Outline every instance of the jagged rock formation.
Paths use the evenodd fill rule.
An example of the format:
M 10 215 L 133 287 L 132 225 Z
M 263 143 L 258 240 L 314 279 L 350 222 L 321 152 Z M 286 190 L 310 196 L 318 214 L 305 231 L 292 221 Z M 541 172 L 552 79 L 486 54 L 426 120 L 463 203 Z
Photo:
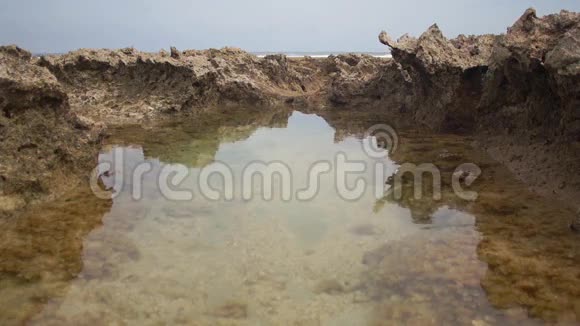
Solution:
M 508 31 L 506 35 L 498 37 L 493 49 L 489 62 L 490 71 L 487 75 L 479 107 L 485 113 L 496 113 L 506 120 L 500 127 L 507 129 L 509 133 L 525 133 L 531 129 L 547 138 L 569 137 L 575 140 L 580 140 L 580 122 L 578 114 L 580 88 L 579 83 L 580 79 L 580 14 L 563 11 L 558 15 L 551 15 L 538 19 L 534 10 L 530 8 Z
M 324 63 L 324 70 L 330 79 L 326 97 L 332 105 L 353 105 L 355 101 L 374 100 L 381 94 L 376 94 L 375 98 L 370 97 L 368 89 L 372 88 L 372 84 L 381 79 L 379 75 L 386 70 L 385 67 L 394 63 L 390 60 L 380 60 L 368 55 L 343 54 L 335 56 L 330 56 Z
M 417 39 L 406 35 L 394 42 L 385 32 L 380 33 L 379 40 L 390 47 L 395 61 L 400 64 L 409 76 L 409 90 L 412 95 L 409 102 L 404 104 L 412 110 L 413 118 L 435 130 L 464 132 L 473 128 L 474 111 L 477 104 L 477 97 L 472 96 L 481 90 L 481 80 L 487 69 L 486 64 L 489 58 L 491 46 L 495 37 L 491 35 L 475 36 L 467 37 L 463 35 L 454 40 L 449 40 L 445 38 L 437 25 L 433 25 Z
M 233 48 L 203 50 L 203 51 L 191 50 L 180 52 L 173 48 L 169 57 L 166 53 L 145 53 L 132 50 L 79 50 L 64 55 L 43 57 L 39 61 L 39 65 L 46 67 L 54 74 L 68 92 L 73 110 L 82 115 L 101 119 L 114 118 L 118 122 L 133 122 L 165 113 L 184 112 L 199 108 L 234 105 L 239 106 L 258 106 L 272 104 L 285 98 L 300 96 L 317 91 L 318 87 L 311 87 L 320 69 L 311 65 L 294 65 L 284 55 L 271 55 L 262 59 L 241 50 Z
M 384 31 L 379 36 L 379 40 L 391 48 L 393 57 L 411 77 L 415 101 L 411 104 L 417 121 L 424 123 L 436 130 L 461 131 L 487 130 L 491 128 L 516 129 L 522 132 L 539 127 L 558 136 L 564 134 L 574 137 L 578 137 L 578 126 L 576 114 L 578 88 L 579 36 L 580 14 L 563 11 L 559 14 L 538 18 L 533 9 L 529 9 L 508 31 L 506 35 L 460 36 L 452 41 L 444 37 L 437 25 L 433 25 L 417 39 L 406 35 L 395 41 Z M 507 119 L 509 124 L 497 124 L 498 114 Z
M 0 215 L 19 208 L 32 201 L 56 195 L 77 181 L 80 174 L 85 174 L 95 158 L 100 131 L 99 125 L 88 120 L 76 117 L 69 111 L 68 96 L 55 77 L 47 70 L 32 63 L 31 53 L 14 46 L 0 47 L 0 151 L 1 155 L 0 166 Z
M 417 39 L 406 35 L 395 41 L 384 31 L 379 36 L 380 41 L 390 47 L 394 59 L 409 76 L 406 100 L 398 101 L 387 100 L 388 106 L 404 108 L 413 120 L 439 131 L 468 133 L 487 136 L 481 143 L 495 156 L 541 193 L 576 198 L 580 193 L 580 179 L 569 173 L 580 166 L 580 150 L 576 144 L 580 139 L 579 100 L 580 14 L 565 11 L 538 19 L 533 9 L 529 9 L 504 35 L 463 36 L 450 40 L 446 39 L 435 24 Z M 371 98 L 377 91 L 370 88 L 367 92 Z M 383 87 L 389 90 L 392 85 L 388 84 Z M 501 155 L 506 152 L 514 155 Z

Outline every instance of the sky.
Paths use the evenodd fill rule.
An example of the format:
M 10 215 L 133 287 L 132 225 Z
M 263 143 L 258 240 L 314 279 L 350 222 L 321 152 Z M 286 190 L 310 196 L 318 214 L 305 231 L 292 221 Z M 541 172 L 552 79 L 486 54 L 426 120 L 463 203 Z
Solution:
M 0 0 L 0 45 L 15 44 L 36 53 L 59 53 L 81 48 L 119 48 L 132 46 L 144 51 L 156 51 L 173 45 L 180 49 L 200 49 L 233 46 L 250 51 L 386 51 L 386 47 L 378 43 L 377 36 L 381 30 L 386 30 L 395 38 L 407 32 L 415 36 L 419 35 L 433 23 L 437 23 L 447 37 L 463 34 L 503 33 L 528 7 L 535 7 L 539 15 L 558 12 L 562 9 L 580 12 L 580 0 L 538 0 L 534 1 L 516 0 L 451 0 L 447 1 L 419 0 L 392 1 L 386 0 L 219 0 L 190 1 L 182 0 L 94 0 L 90 1 L 72 0 Z

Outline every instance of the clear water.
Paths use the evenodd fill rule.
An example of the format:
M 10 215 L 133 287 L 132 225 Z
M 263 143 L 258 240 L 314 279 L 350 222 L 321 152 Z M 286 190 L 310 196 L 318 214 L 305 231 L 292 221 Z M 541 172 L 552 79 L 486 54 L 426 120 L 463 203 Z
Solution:
M 115 153 L 124 153 L 124 168 L 103 176 L 103 183 L 116 191 L 113 201 L 97 200 L 86 190 L 35 213 L 53 226 L 42 228 L 6 223 L 5 248 L 29 235 L 50 234 L 46 240 L 29 240 L 28 245 L 47 248 L 14 255 L 13 273 L 0 279 L 4 299 L 2 311 L 6 323 L 57 324 L 127 324 L 274 325 L 454 324 L 469 325 L 537 323 L 548 320 L 574 323 L 574 299 L 564 298 L 572 306 L 554 310 L 543 306 L 541 295 L 528 302 L 506 288 L 511 276 L 521 277 L 521 260 L 504 273 L 489 271 L 490 252 L 513 260 L 527 258 L 528 248 L 505 235 L 521 228 L 517 221 L 485 224 L 486 218 L 506 207 L 501 200 L 489 198 L 500 187 L 511 206 L 525 201 L 534 212 L 551 212 L 565 219 L 567 211 L 546 206 L 536 209 L 518 183 L 501 177 L 502 168 L 482 159 L 485 179 L 480 183 L 481 202 L 463 202 L 445 191 L 441 201 L 413 200 L 409 195 L 398 201 L 376 198 L 372 191 L 375 181 L 373 170 L 355 174 L 371 185 L 359 200 L 343 200 L 338 196 L 333 172 L 321 176 L 319 193 L 311 200 L 282 200 L 276 187 L 271 201 L 262 199 L 264 188 L 253 186 L 253 200 L 244 200 L 237 188 L 233 200 L 210 200 L 194 191 L 194 199 L 184 201 L 168 200 L 156 185 L 160 170 L 167 165 L 186 165 L 189 174 L 178 189 L 196 189 L 200 170 L 219 161 L 230 166 L 238 186 L 245 166 L 254 161 L 282 161 L 290 168 L 293 188 L 299 190 L 308 184 L 308 169 L 318 161 L 334 162 L 337 152 L 371 166 L 381 160 L 387 177 L 406 159 L 421 159 L 425 153 L 460 153 L 460 161 L 474 158 L 467 140 L 402 133 L 401 151 L 386 158 L 370 158 L 363 150 L 361 137 L 349 132 L 339 132 L 320 116 L 295 112 L 266 119 L 251 117 L 244 123 L 221 123 L 206 129 L 185 122 L 158 129 L 126 128 L 118 132 L 100 154 L 99 161 L 109 161 Z M 543 266 L 572 253 L 572 267 L 560 274 L 580 275 L 574 265 L 578 248 L 571 238 L 564 238 L 561 252 L 545 252 Z M 142 199 L 134 200 L 132 168 L 144 162 L 151 163 L 152 171 L 144 175 Z M 438 166 L 445 170 L 448 156 L 439 154 Z M 510 184 L 495 187 L 490 174 Z M 504 303 L 495 297 L 512 298 Z M 352 186 L 356 180 L 352 176 L 347 182 Z M 419 143 L 430 150 L 413 147 Z M 123 184 L 114 185 L 122 175 Z M 535 280 L 547 278 L 537 273 Z M 518 250 L 507 247 L 515 243 Z

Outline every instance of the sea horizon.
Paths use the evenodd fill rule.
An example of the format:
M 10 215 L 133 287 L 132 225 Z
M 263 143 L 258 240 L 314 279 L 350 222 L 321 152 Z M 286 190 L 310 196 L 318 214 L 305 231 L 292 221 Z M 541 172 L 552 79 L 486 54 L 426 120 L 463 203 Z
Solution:
M 369 55 L 374 57 L 391 58 L 391 54 L 387 52 L 371 51 L 251 51 L 249 52 L 259 57 L 263 57 L 267 55 L 279 54 L 283 54 L 289 57 L 307 57 L 322 58 L 327 57 L 331 55 L 350 54 L 364 54 Z
M 261 58 L 262 58 L 268 55 L 283 54 L 290 58 L 308 57 L 319 58 L 325 58 L 331 55 L 352 54 L 362 54 L 369 55 L 374 57 L 383 58 L 392 58 L 391 54 L 387 52 L 373 51 L 246 51 Z M 75 50 L 73 50 L 66 52 L 57 52 L 53 53 L 47 52 L 42 52 L 32 53 L 33 56 L 38 57 L 46 55 L 61 55 Z M 155 53 L 155 51 L 142 51 L 149 53 Z

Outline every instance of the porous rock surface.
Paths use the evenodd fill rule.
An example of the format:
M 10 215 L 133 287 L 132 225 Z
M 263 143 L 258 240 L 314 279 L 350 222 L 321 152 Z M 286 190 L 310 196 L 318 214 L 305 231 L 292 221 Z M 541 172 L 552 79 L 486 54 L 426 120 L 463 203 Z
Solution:
M 301 96 L 308 91 L 318 71 L 315 67 L 293 65 L 284 55 L 272 55 L 260 58 L 238 49 L 232 48 L 201 50 L 189 50 L 181 52 L 172 47 L 170 55 L 163 51 L 159 53 L 147 53 L 128 48 L 119 50 L 91 49 L 81 49 L 64 55 L 48 56 L 40 58 L 38 64 L 49 69 L 65 88 L 70 97 L 71 105 L 76 112 L 82 115 L 102 119 L 113 118 L 118 122 L 134 122 L 168 113 L 184 112 L 215 106 L 242 105 L 269 105 L 284 97 Z
M 409 77 L 405 92 L 410 93 L 401 100 L 386 99 L 389 106 L 409 113 L 409 118 L 434 130 L 482 135 L 480 145 L 540 193 L 554 195 L 565 200 L 576 198 L 580 195 L 580 180 L 574 171 L 580 166 L 580 73 L 580 14 L 566 11 L 538 18 L 534 9 L 529 9 L 504 35 L 460 36 L 449 41 L 435 24 L 417 39 L 406 35 L 395 41 L 384 31 L 379 36 L 379 40 L 391 48 L 393 59 Z M 368 90 L 369 97 L 374 96 L 376 89 Z M 391 90 L 391 84 L 382 87 Z
M 418 38 L 405 35 L 394 42 L 384 31 L 379 36 L 379 40 L 390 47 L 394 60 L 400 64 L 409 77 L 408 90 L 411 94 L 403 104 L 411 111 L 412 118 L 435 130 L 446 131 L 465 131 L 474 127 L 472 119 L 475 106 L 473 93 L 480 91 L 481 86 L 480 81 L 486 70 L 486 63 L 489 59 L 491 46 L 494 41 L 495 36 L 491 35 L 475 36 L 460 36 L 456 39 L 450 40 L 445 37 L 437 25 L 433 25 Z
M 0 47 L 0 215 L 19 208 L 31 201 L 45 199 L 62 191 L 76 182 L 94 160 L 101 129 L 100 125 L 86 119 L 82 119 L 71 114 L 67 94 L 54 76 L 47 70 L 32 63 L 31 53 L 14 46 Z

